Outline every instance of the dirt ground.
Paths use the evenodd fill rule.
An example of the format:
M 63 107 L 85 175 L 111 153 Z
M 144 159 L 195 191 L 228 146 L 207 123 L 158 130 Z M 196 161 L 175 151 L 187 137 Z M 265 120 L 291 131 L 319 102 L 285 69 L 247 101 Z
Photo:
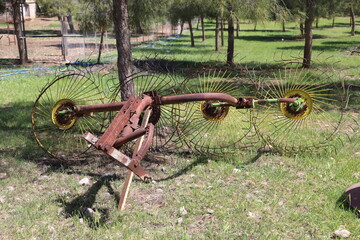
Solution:
M 68 47 L 68 53 L 65 60 L 62 51 L 62 37 L 48 37 L 53 36 L 60 35 L 60 23 L 55 16 L 55 18 L 39 18 L 26 20 L 25 25 L 27 40 L 26 38 L 26 43 L 28 51 L 28 57 L 31 62 L 58 63 L 69 61 L 73 61 L 85 58 L 96 56 L 98 51 L 100 39 L 100 35 L 95 33 L 88 34 L 82 37 L 67 37 Z M 0 19 L 0 60 L 5 59 L 15 59 L 19 58 L 18 50 L 12 24 L 8 24 Z M 179 29 L 173 29 L 169 23 L 163 25 L 159 24 L 155 25 L 151 34 L 134 36 L 131 37 L 131 42 L 135 44 L 145 42 L 152 41 L 157 38 L 171 35 L 176 33 Z M 114 35 L 110 32 L 105 35 L 104 43 L 105 43 L 104 50 L 107 51 L 116 49 L 116 43 Z M 46 37 L 38 37 L 40 36 L 48 36 Z

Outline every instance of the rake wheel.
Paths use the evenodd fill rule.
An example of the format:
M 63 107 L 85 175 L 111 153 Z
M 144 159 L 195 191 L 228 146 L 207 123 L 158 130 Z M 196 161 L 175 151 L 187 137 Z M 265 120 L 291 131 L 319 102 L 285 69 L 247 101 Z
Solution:
M 258 107 L 258 114 L 255 120 L 255 129 L 258 134 L 265 142 L 273 147 L 278 151 L 283 153 L 290 152 L 297 152 L 316 151 L 328 147 L 334 138 L 335 134 L 340 128 L 343 116 L 343 111 L 345 104 L 346 95 L 341 83 L 337 83 L 332 80 L 332 76 L 322 72 L 309 71 L 304 69 L 289 69 L 276 75 L 271 79 L 265 79 L 258 93 L 258 97 L 263 99 L 274 98 L 297 98 L 298 104 L 291 103 L 269 104 Z
M 183 141 L 187 144 L 189 148 L 201 154 L 206 154 L 215 155 L 234 152 L 238 149 L 243 149 L 254 145 L 255 143 L 252 137 L 252 124 L 253 110 L 249 109 L 236 109 L 232 107 L 214 100 L 210 100 L 199 102 L 192 102 L 181 104 L 179 114 L 177 125 L 178 134 Z M 208 68 L 200 71 L 185 80 L 180 86 L 183 94 L 200 93 L 226 93 L 236 98 L 249 96 L 251 93 L 251 84 L 240 80 L 239 73 L 234 71 L 221 68 Z M 217 103 L 219 107 L 212 107 Z
M 82 160 L 89 149 L 87 142 L 83 137 L 84 131 L 89 131 L 94 134 L 98 135 L 102 132 L 106 118 L 105 113 L 96 113 L 92 115 L 79 117 L 75 115 L 73 111 L 75 106 L 104 103 L 104 98 L 102 92 L 90 75 L 83 73 L 77 73 L 73 72 L 59 76 L 52 81 L 42 89 L 33 106 L 32 111 L 32 126 L 34 137 L 41 148 L 54 157 L 60 160 Z

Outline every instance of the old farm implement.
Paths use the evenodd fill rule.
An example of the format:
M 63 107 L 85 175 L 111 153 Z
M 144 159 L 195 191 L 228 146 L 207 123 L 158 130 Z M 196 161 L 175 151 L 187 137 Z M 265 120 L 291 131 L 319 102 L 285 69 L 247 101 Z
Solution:
M 98 80 L 104 77 L 99 73 L 75 71 L 59 76 L 44 88 L 36 100 L 32 112 L 32 124 L 35 137 L 41 148 L 57 159 L 86 159 L 91 157 L 95 150 L 100 150 L 134 173 L 142 180 L 149 180 L 151 175 L 139 164 L 148 151 L 166 151 L 166 147 L 171 143 L 176 146 L 182 141 L 189 147 L 198 152 L 213 154 L 223 153 L 234 149 L 253 147 L 255 142 L 261 139 L 264 143 L 279 152 L 312 151 L 328 146 L 339 128 L 342 118 L 342 111 L 345 93 L 341 86 L 336 85 L 325 74 L 313 75 L 307 70 L 288 70 L 257 82 L 239 73 L 211 68 L 203 70 L 179 83 L 166 74 L 138 74 L 131 77 L 134 84 L 135 94 L 125 101 L 119 100 L 120 85 L 109 84 L 110 80 Z

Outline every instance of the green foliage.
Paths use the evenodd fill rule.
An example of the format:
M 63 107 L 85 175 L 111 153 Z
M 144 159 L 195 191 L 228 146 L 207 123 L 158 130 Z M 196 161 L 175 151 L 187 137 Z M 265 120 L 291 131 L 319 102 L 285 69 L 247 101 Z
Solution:
M 128 0 L 129 21 L 130 29 L 135 33 L 139 33 L 141 34 L 149 31 L 151 25 L 158 20 L 164 21 L 164 16 L 167 11 L 168 1 L 164 0 Z
M 177 24 L 179 20 L 182 22 L 188 21 L 199 15 L 199 10 L 197 2 L 193 0 L 176 0 L 178 1 L 173 1 L 169 8 L 169 19 L 173 24 Z
M 76 0 L 37 0 L 37 4 L 39 8 L 40 12 L 46 16 L 58 16 L 60 17 L 67 16 L 71 15 L 80 10 L 78 10 L 78 1 Z
M 112 12 L 112 0 L 82 0 L 80 3 L 80 9 L 82 9 L 85 11 L 79 12 L 76 16 L 76 18 L 79 22 L 79 27 L 81 31 L 98 31 L 102 32 L 109 28 L 113 25 Z
M 0 14 L 4 13 L 6 9 L 6 4 L 5 6 L 6 2 L 5 0 L 0 0 Z

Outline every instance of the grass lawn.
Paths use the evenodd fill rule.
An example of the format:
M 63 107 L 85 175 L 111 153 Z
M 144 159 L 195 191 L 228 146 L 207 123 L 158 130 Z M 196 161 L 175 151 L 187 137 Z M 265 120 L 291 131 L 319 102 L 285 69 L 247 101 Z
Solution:
M 220 157 L 206 157 L 193 155 L 183 151 L 157 153 L 144 162 L 143 166 L 149 170 L 155 181 L 148 184 L 135 180 L 131 188 L 128 204 L 124 213 L 117 210 L 118 194 L 121 190 L 126 171 L 110 161 L 93 160 L 81 165 L 49 164 L 51 160 L 37 145 L 32 135 L 31 122 L 31 108 L 39 90 L 55 75 L 51 68 L 0 78 L 0 175 L 0 239 L 226 239 L 330 239 L 336 229 L 346 229 L 352 233 L 350 239 L 358 239 L 360 235 L 360 223 L 359 214 L 347 208 L 342 195 L 346 188 L 360 181 L 359 95 L 360 73 L 360 56 L 350 55 L 349 50 L 359 45 L 359 36 L 349 37 L 348 18 L 338 19 L 336 28 L 329 28 L 330 21 L 322 20 L 319 29 L 314 29 L 314 66 L 326 71 L 335 70 L 334 81 L 346 80 L 357 87 L 351 87 L 349 109 L 345 114 L 344 127 L 340 133 L 341 139 L 333 143 L 326 151 L 310 153 L 296 153 L 285 155 L 257 152 L 257 148 L 246 150 L 233 155 Z M 298 40 L 298 29 L 290 23 L 285 33 L 270 30 L 280 29 L 279 25 L 268 23 L 254 31 L 251 24 L 242 23 L 239 39 L 235 41 L 236 63 L 254 70 L 256 75 L 270 75 L 284 69 L 281 61 L 301 57 L 303 41 Z M 213 52 L 213 25 L 207 22 L 207 41 L 201 42 L 200 30 L 196 31 L 196 48 L 190 48 L 189 33 L 174 40 L 158 43 L 153 47 L 139 46 L 133 49 L 134 58 L 139 59 L 151 58 L 156 55 L 156 59 L 165 59 L 179 67 L 225 62 L 226 46 L 218 53 Z M 86 177 L 90 179 L 89 185 L 80 185 L 79 181 Z M 115 52 L 105 53 L 103 59 L 113 59 Z M 1 71 L 9 70 L 9 66 L 0 66 Z

